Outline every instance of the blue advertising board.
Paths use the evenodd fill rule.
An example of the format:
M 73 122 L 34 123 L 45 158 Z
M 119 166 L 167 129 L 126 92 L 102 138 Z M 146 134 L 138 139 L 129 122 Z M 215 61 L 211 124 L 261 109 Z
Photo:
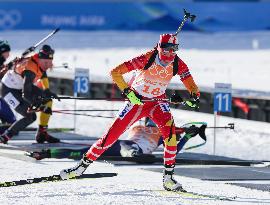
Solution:
M 269 30 L 270 26 L 270 4 L 267 2 L 212 2 L 172 1 L 141 1 L 137 2 L 127 1 L 83 1 L 56 1 L 45 1 L 33 1 L 29 0 L 25 1 L 8 1 L 2 0 L 0 3 L 0 30 L 37 29 L 54 29 L 57 27 L 68 30 L 160 30 L 158 31 L 170 30 L 175 31 L 183 18 L 183 10 L 184 8 L 198 17 L 193 23 L 187 22 L 183 29 L 185 30 L 204 31 L 227 31 L 238 30 L 242 31 L 253 30 Z

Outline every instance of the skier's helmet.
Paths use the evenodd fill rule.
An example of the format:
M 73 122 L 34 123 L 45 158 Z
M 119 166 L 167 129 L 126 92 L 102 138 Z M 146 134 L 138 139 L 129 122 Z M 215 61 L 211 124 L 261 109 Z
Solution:
M 53 59 L 54 51 L 49 45 L 43 45 L 41 49 L 39 50 L 38 55 L 40 59 Z
M 11 50 L 10 47 L 9 43 L 7 42 L 9 41 L 0 41 L 0 54 L 2 54 L 3 53 Z
M 161 34 L 160 37 L 157 48 L 159 52 L 159 56 L 161 60 L 166 61 L 172 61 L 174 58 L 176 54 L 175 52 L 178 50 L 178 45 L 179 47 L 177 36 L 173 34 Z
M 159 46 L 163 44 L 167 44 L 178 45 L 178 39 L 176 35 L 172 34 L 161 34 L 160 37 L 159 42 Z

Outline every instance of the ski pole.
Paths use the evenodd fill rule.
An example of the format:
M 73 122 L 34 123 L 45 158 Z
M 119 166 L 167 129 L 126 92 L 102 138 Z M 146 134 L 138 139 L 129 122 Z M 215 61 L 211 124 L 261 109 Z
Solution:
M 115 101 L 123 101 L 126 99 L 120 98 L 100 98 L 84 97 L 78 97 L 64 96 L 60 96 L 62 97 L 54 98 L 49 98 L 52 99 L 58 99 L 63 100 L 67 100 L 71 99 L 70 100 L 74 99 L 79 100 L 100 100 Z
M 110 112 L 114 111 L 118 111 L 120 110 L 116 110 L 110 109 L 112 110 L 108 109 L 76 109 L 78 110 L 74 109 L 62 109 L 58 110 L 53 110 L 54 113 L 54 111 L 57 112 L 82 112 L 80 111 L 91 112 L 98 111 L 103 112 L 107 111 Z
M 128 99 L 118 98 L 99 98 L 83 97 L 78 97 L 62 96 L 64 97 L 52 98 L 53 99 L 66 100 L 70 99 L 85 100 L 99 100 L 116 101 L 128 101 Z M 190 107 L 194 107 L 194 103 L 192 101 L 186 100 L 179 102 L 172 102 L 170 99 L 166 98 L 155 98 L 151 99 L 143 99 L 142 102 L 148 102 L 161 101 L 165 101 L 173 104 L 177 104 L 188 105 Z
M 217 126 L 208 127 L 206 128 L 211 128 L 218 129 L 216 128 L 221 129 L 230 129 L 234 130 L 235 126 L 234 123 L 228 123 L 228 126 Z
M 65 111 L 89 111 L 89 110 L 68 110 L 64 111 L 66 110 L 52 110 L 53 113 L 65 114 L 72 115 L 76 115 L 85 116 L 94 117 L 109 118 L 115 118 L 111 116 L 93 115 L 85 114 L 73 112 L 74 113 L 68 112 Z M 42 111 L 38 108 L 39 109 L 32 109 L 34 108 L 30 109 L 26 112 L 28 113 L 39 112 Z M 98 110 L 101 111 L 119 111 L 117 110 Z M 92 111 L 98 111 L 96 110 L 91 110 Z
M 186 100 L 181 101 L 177 102 L 173 102 L 169 99 L 167 98 L 155 98 L 153 99 L 143 99 L 142 102 L 150 102 L 159 101 L 163 101 L 174 104 L 178 105 L 180 104 L 186 106 L 190 108 L 197 109 L 199 108 L 197 104 L 194 101 Z M 63 97 L 58 97 L 57 99 L 60 100 L 65 99 L 69 99 L 86 100 L 99 100 L 116 101 L 128 101 L 128 99 L 118 98 L 99 98 L 81 97 L 75 97 L 65 96 Z M 55 99 L 56 99 L 56 98 L 52 98 Z
M 194 102 L 189 100 L 186 100 L 178 102 L 172 102 L 170 99 L 166 98 L 155 98 L 153 99 L 143 99 L 142 102 L 149 102 L 160 101 L 164 101 L 170 103 L 179 105 L 180 104 L 191 108 L 198 109 L 198 105 Z M 99 100 L 116 101 L 128 101 L 128 99 L 118 98 L 99 98 L 81 97 L 72 97 L 67 96 L 63 97 L 53 98 L 54 99 L 62 100 L 63 99 L 69 99 L 86 100 Z
M 38 46 L 44 42 L 49 38 L 59 31 L 61 29 L 59 28 L 56 29 L 49 34 L 33 46 L 30 47 L 24 51 L 21 57 L 23 58 L 24 57 L 35 50 Z
M 53 69 L 58 68 L 65 68 L 69 69 L 68 63 L 63 63 L 63 64 L 58 66 L 54 66 L 52 67 Z
M 174 102 L 169 99 L 162 99 L 156 98 L 154 99 L 146 100 L 142 100 L 142 102 L 161 101 L 166 101 L 166 102 L 178 105 L 180 104 L 191 108 L 197 108 L 197 106 L 195 102 L 189 100 L 185 100 L 177 102 Z
M 187 12 L 184 8 L 184 17 L 180 25 L 174 35 L 177 36 L 175 35 L 179 35 L 178 34 L 182 29 L 185 23 L 189 18 L 191 21 L 192 22 L 195 20 L 196 16 L 191 14 L 192 13 Z
M 58 111 L 52 111 L 55 113 L 65 114 L 74 115 L 84 116 L 93 117 L 108 118 L 116 118 L 112 116 L 108 116 L 96 115 L 91 115 L 87 114 L 75 113 L 66 112 Z

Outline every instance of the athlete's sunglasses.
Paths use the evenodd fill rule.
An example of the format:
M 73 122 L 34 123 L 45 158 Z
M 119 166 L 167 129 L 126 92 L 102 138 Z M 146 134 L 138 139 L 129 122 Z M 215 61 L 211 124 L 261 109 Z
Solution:
M 160 43 L 160 49 L 161 47 L 164 51 L 168 51 L 173 50 L 174 52 L 179 50 L 179 44 L 167 43 Z

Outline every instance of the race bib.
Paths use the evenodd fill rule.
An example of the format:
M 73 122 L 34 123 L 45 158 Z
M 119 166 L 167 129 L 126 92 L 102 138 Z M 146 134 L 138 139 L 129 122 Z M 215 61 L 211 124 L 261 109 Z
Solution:
M 15 109 L 20 103 L 13 95 L 12 93 L 8 93 L 4 98 L 4 99 L 11 108 Z
M 173 76 L 173 70 L 172 65 L 167 66 L 165 67 L 158 65 L 154 62 L 151 67 L 146 70 L 141 70 L 139 74 L 135 77 L 135 79 L 132 84 L 132 88 L 134 88 L 136 92 L 145 97 L 150 98 L 156 97 L 160 96 L 164 94 L 167 88 L 167 87 Z
M 126 102 L 124 106 L 125 107 L 121 109 L 118 114 L 119 118 L 122 120 L 126 115 L 133 107 L 133 106 L 130 102 Z
M 162 111 L 165 112 L 170 112 L 170 107 L 168 103 L 159 103 L 159 105 Z

